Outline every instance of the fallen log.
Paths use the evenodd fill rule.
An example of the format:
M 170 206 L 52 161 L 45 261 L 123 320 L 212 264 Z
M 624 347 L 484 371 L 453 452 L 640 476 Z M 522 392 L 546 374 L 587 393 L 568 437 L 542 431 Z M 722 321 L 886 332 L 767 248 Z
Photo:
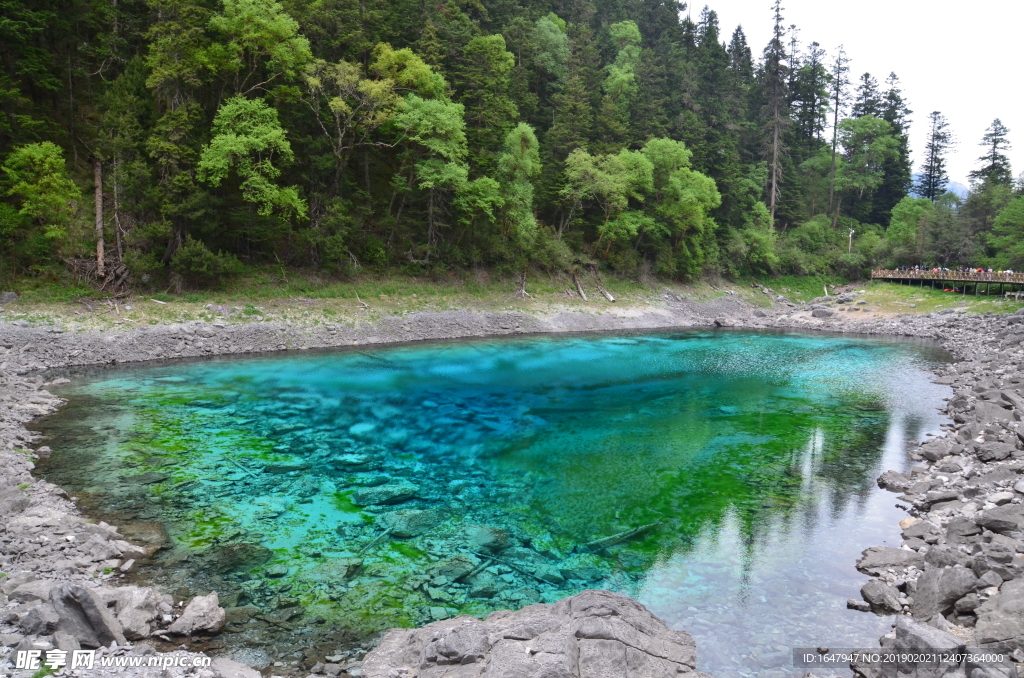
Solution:
M 627 530 L 607 537 L 585 543 L 582 549 L 592 551 L 599 551 L 626 541 L 662 524 L 661 522 L 656 522 Z

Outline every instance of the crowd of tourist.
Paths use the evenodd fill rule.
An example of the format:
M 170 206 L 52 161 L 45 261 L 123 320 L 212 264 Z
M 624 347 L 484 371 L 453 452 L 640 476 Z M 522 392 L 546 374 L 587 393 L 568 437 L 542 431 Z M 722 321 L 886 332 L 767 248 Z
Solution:
M 874 277 L 923 277 L 934 278 L 944 275 L 954 275 L 960 278 L 966 277 L 986 281 L 1016 281 L 1013 276 L 1020 275 L 1011 270 L 994 270 L 990 268 L 976 268 L 958 267 L 954 269 L 940 267 L 916 266 L 902 266 L 890 271 L 877 270 Z

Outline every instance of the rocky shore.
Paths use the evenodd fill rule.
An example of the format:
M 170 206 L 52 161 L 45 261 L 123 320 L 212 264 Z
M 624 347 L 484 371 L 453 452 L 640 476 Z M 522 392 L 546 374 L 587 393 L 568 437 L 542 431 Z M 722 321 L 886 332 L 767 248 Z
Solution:
M 986 647 L 1024 654 L 1024 591 L 1021 586 L 1024 556 L 1024 486 L 1019 475 L 1024 466 L 1019 420 L 1024 414 L 1023 316 L 968 315 L 953 311 L 927 315 L 883 318 L 847 310 L 858 307 L 856 292 L 799 307 L 783 302 L 768 313 L 729 296 L 703 304 L 666 294 L 657 307 L 613 313 L 561 313 L 539 316 L 516 312 L 489 314 L 459 311 L 392 316 L 373 323 L 325 325 L 267 322 L 236 324 L 225 322 L 155 325 L 100 333 L 70 326 L 37 326 L 23 321 L 0 322 L 0 570 L 0 641 L 7 649 L 67 650 L 100 646 L 110 656 L 144 655 L 177 646 L 177 655 L 186 656 L 191 637 L 219 632 L 227 617 L 215 594 L 182 601 L 150 588 L 116 586 L 120 576 L 155 547 L 130 543 L 115 527 L 87 522 L 63 489 L 32 476 L 33 461 L 50 453 L 24 425 L 62 405 L 47 390 L 43 370 L 84 365 L 514 334 L 720 326 L 793 329 L 925 337 L 940 341 L 956 358 L 939 376 L 957 392 L 948 404 L 953 423 L 945 438 L 930 441 L 915 453 L 921 461 L 908 478 L 889 471 L 878 482 L 901 493 L 911 515 L 904 523 L 905 547 L 868 549 L 858 567 L 875 578 L 864 587 L 865 602 L 851 600 L 851 605 L 906 617 L 883 642 L 895 647 L 925 635 L 931 642 Z M 560 633 L 581 621 L 566 601 L 536 612 L 522 643 L 543 637 L 559 643 Z M 256 676 L 252 668 L 221 658 L 211 667 L 131 668 L 130 675 Z M 332 675 L 371 675 L 397 643 L 393 631 L 362 666 L 323 662 L 311 668 Z M 641 629 L 656 644 L 686 644 L 682 636 L 647 619 Z M 470 663 L 481 676 L 496 646 L 475 650 Z M 420 643 L 423 653 L 439 638 L 405 631 L 404 645 Z M 436 660 L 434 670 L 393 675 L 449 675 L 450 660 Z M 619 606 L 612 616 L 638 620 L 643 614 L 620 601 Z M 469 634 L 475 639 L 495 632 L 490 618 Z M 526 652 L 514 675 L 533 675 L 524 663 L 535 655 Z M 678 662 L 677 672 L 694 671 L 693 659 Z M 448 620 L 425 627 L 439 632 L 452 626 Z M 630 646 L 622 637 L 591 638 Z M 7 673 L 13 656 L 9 651 L 0 668 Z M 583 641 L 569 654 L 580 661 Z M 965 665 L 960 675 L 977 676 Z

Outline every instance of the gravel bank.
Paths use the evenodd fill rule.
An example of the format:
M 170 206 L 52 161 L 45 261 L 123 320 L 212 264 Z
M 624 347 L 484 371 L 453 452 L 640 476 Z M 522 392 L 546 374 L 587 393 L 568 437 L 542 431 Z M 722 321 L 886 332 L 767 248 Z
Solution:
M 32 476 L 33 459 L 50 451 L 36 445 L 24 424 L 59 407 L 62 402 L 47 392 L 43 369 L 203 356 L 502 335 L 719 326 L 796 329 L 937 338 L 958 359 L 940 375 L 958 391 L 949 408 L 957 423 L 941 444 L 933 440 L 916 453 L 922 462 L 900 490 L 917 525 L 933 525 L 937 538 L 923 526 L 908 534 L 902 562 L 876 567 L 877 578 L 865 587 L 877 610 L 895 611 L 970 640 L 972 623 L 983 632 L 988 619 L 1004 630 L 1006 615 L 1014 615 L 1018 625 L 993 641 L 1024 652 L 1024 624 L 1020 623 L 1023 591 L 1016 590 L 1018 560 L 1024 560 L 1022 493 L 1012 491 L 1024 462 L 1017 425 L 1024 412 L 1021 340 L 1024 336 L 1024 316 L 968 316 L 954 312 L 880 319 L 869 313 L 836 312 L 837 306 L 851 308 L 856 295 L 818 300 L 802 308 L 787 304 L 765 313 L 730 295 L 703 304 L 667 295 L 645 310 L 606 308 L 603 313 L 559 312 L 536 316 L 524 313 L 422 312 L 347 325 L 258 322 L 243 324 L 194 322 L 123 329 L 101 333 L 68 326 L 34 326 L 23 321 L 0 322 L 0 518 L 0 570 L 10 575 L 0 581 L 0 643 L 12 649 L 61 650 L 102 645 L 112 654 L 154 652 L 142 639 L 163 636 L 166 642 L 182 642 L 180 656 L 187 657 L 188 633 L 214 633 L 225 623 L 216 599 L 197 598 L 187 605 L 155 590 L 116 586 L 118 571 L 147 555 L 146 548 L 124 541 L 113 526 L 87 524 L 62 489 Z M 157 668 L 163 678 L 189 674 L 204 678 L 255 675 L 249 668 L 223 660 L 211 667 Z M 985 584 L 946 602 L 951 593 L 928 597 L 936 572 L 954 572 L 960 591 L 968 577 L 960 569 Z M 120 675 L 155 675 L 152 669 L 108 669 Z M 1007 530 L 999 520 L 1003 512 L 1021 517 Z M 987 565 L 998 561 L 1009 553 L 1011 569 Z M 0 672 L 12 668 L 0 658 Z M 89 622 L 76 630 L 72 621 Z M 976 529 L 955 520 L 973 521 Z

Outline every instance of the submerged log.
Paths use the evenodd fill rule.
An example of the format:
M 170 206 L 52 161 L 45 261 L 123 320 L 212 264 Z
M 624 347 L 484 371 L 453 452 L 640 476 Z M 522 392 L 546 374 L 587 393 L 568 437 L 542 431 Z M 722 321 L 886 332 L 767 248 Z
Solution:
M 662 524 L 661 522 L 655 522 L 628 530 L 606 537 L 595 540 L 584 544 L 583 549 L 590 551 L 599 551 L 626 541 Z

